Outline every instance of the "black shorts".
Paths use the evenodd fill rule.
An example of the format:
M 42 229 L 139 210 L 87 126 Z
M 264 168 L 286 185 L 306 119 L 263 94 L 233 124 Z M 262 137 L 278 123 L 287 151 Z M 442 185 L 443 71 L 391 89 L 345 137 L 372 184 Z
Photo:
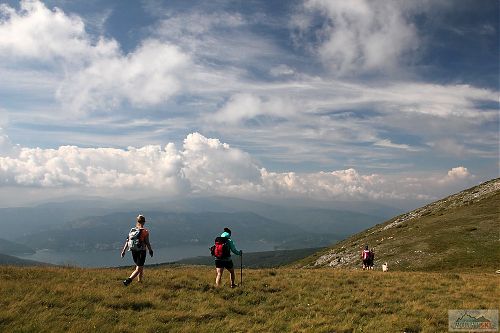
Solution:
M 233 263 L 231 259 L 227 260 L 225 260 L 215 259 L 215 264 L 216 268 L 221 268 L 232 269 L 233 267 Z
M 134 263 L 138 266 L 144 266 L 146 257 L 146 250 L 141 250 L 139 251 L 131 251 Z
M 363 259 L 363 265 L 365 266 L 369 266 L 370 264 L 370 259 Z

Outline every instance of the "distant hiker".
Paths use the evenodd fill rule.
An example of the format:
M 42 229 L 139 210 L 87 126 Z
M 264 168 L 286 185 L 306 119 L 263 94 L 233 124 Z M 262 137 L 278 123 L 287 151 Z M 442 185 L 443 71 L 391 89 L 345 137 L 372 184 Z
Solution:
M 221 284 L 220 283 L 224 269 L 225 267 L 230 273 L 231 289 L 238 285 L 235 284 L 235 275 L 233 266 L 233 262 L 231 258 L 231 252 L 237 255 L 242 256 L 242 250 L 237 250 L 233 241 L 230 237 L 231 237 L 231 230 L 228 228 L 224 228 L 224 232 L 220 236 L 215 239 L 215 244 L 210 248 L 212 256 L 216 257 L 215 258 L 216 274 L 216 279 L 215 283 L 217 287 Z
M 367 244 L 364 249 L 363 251 L 362 249 L 361 255 L 363 266 L 363 270 L 369 269 L 370 261 L 370 252 Z
M 136 268 L 130 276 L 130 277 L 124 280 L 123 283 L 127 287 L 133 280 L 136 276 L 138 278 L 138 282 L 141 282 L 143 277 L 143 272 L 146 256 L 146 248 L 148 249 L 151 257 L 153 256 L 153 251 L 151 245 L 149 241 L 149 231 L 143 226 L 146 222 L 144 215 L 138 215 L 137 218 L 136 226 L 131 229 L 125 243 L 121 253 L 121 257 L 124 257 L 127 248 L 131 251 L 134 262 L 136 264 Z
M 369 261 L 368 265 L 369 269 L 373 270 L 374 268 L 374 261 L 375 255 L 373 247 L 372 249 L 370 249 L 369 257 Z

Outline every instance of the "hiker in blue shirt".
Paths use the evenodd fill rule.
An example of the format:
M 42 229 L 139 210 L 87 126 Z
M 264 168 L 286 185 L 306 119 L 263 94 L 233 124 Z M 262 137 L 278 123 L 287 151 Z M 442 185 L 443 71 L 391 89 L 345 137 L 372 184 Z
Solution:
M 215 281 L 217 288 L 220 284 L 220 283 L 224 269 L 225 268 L 230 272 L 230 276 L 231 288 L 236 287 L 235 280 L 235 275 L 233 266 L 233 262 L 231 258 L 231 252 L 237 255 L 242 255 L 242 251 L 237 249 L 231 237 L 231 230 L 228 228 L 224 228 L 224 232 L 218 237 L 216 239 L 214 247 L 213 254 L 215 258 L 216 274 L 216 281 Z

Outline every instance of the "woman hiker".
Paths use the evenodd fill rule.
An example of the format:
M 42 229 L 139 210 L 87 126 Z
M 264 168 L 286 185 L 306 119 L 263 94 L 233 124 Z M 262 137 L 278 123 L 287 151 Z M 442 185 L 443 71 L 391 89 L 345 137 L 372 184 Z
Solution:
M 215 262 L 216 270 L 216 279 L 215 283 L 217 288 L 220 284 L 220 283 L 224 269 L 225 268 L 230 272 L 230 276 L 231 288 L 238 286 L 235 283 L 235 275 L 230 251 L 237 255 L 242 256 L 242 250 L 237 250 L 233 241 L 230 237 L 231 237 L 231 230 L 228 228 L 224 228 L 224 232 L 220 236 L 216 238 L 214 249 Z
M 123 258 L 127 249 L 127 248 L 131 251 L 134 262 L 136 265 L 136 267 L 132 274 L 126 279 L 122 282 L 127 287 L 132 281 L 137 276 L 138 282 L 142 282 L 144 266 L 146 257 L 146 248 L 148 249 L 151 257 L 153 256 L 153 251 L 151 245 L 149 241 L 149 231 L 143 226 L 146 222 L 144 215 L 138 215 L 136 225 L 129 233 L 121 253 L 121 257 Z

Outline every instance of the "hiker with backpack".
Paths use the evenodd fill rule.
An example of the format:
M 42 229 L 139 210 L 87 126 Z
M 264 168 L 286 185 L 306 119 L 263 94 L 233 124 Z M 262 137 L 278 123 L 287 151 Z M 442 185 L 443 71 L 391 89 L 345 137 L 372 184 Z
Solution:
M 220 283 L 224 269 L 227 269 L 230 273 L 230 280 L 231 284 L 230 287 L 232 288 L 236 287 L 235 280 L 234 266 L 231 257 L 231 252 L 237 255 L 242 256 L 242 251 L 237 249 L 231 237 L 231 230 L 228 228 L 224 228 L 224 232 L 220 236 L 215 239 L 215 244 L 210 248 L 212 256 L 216 257 L 215 258 L 216 274 L 216 279 L 215 283 L 217 288 L 220 284 Z
M 369 269 L 370 265 L 370 256 L 371 256 L 368 245 L 366 245 L 364 249 L 363 251 L 362 249 L 361 255 L 363 266 L 363 270 Z
M 143 226 L 146 222 L 144 215 L 138 215 L 137 218 L 136 226 L 131 229 L 125 243 L 121 253 L 121 257 L 123 258 L 127 249 L 132 253 L 132 257 L 136 267 L 132 274 L 126 279 L 122 282 L 127 287 L 132 281 L 137 276 L 138 282 L 142 282 L 143 272 L 146 256 L 146 249 L 148 250 L 151 257 L 153 256 L 153 251 L 151 245 L 149 241 L 149 231 Z
M 370 248 L 369 259 L 369 269 L 372 270 L 374 269 L 374 261 L 375 255 L 373 247 L 371 250 Z

